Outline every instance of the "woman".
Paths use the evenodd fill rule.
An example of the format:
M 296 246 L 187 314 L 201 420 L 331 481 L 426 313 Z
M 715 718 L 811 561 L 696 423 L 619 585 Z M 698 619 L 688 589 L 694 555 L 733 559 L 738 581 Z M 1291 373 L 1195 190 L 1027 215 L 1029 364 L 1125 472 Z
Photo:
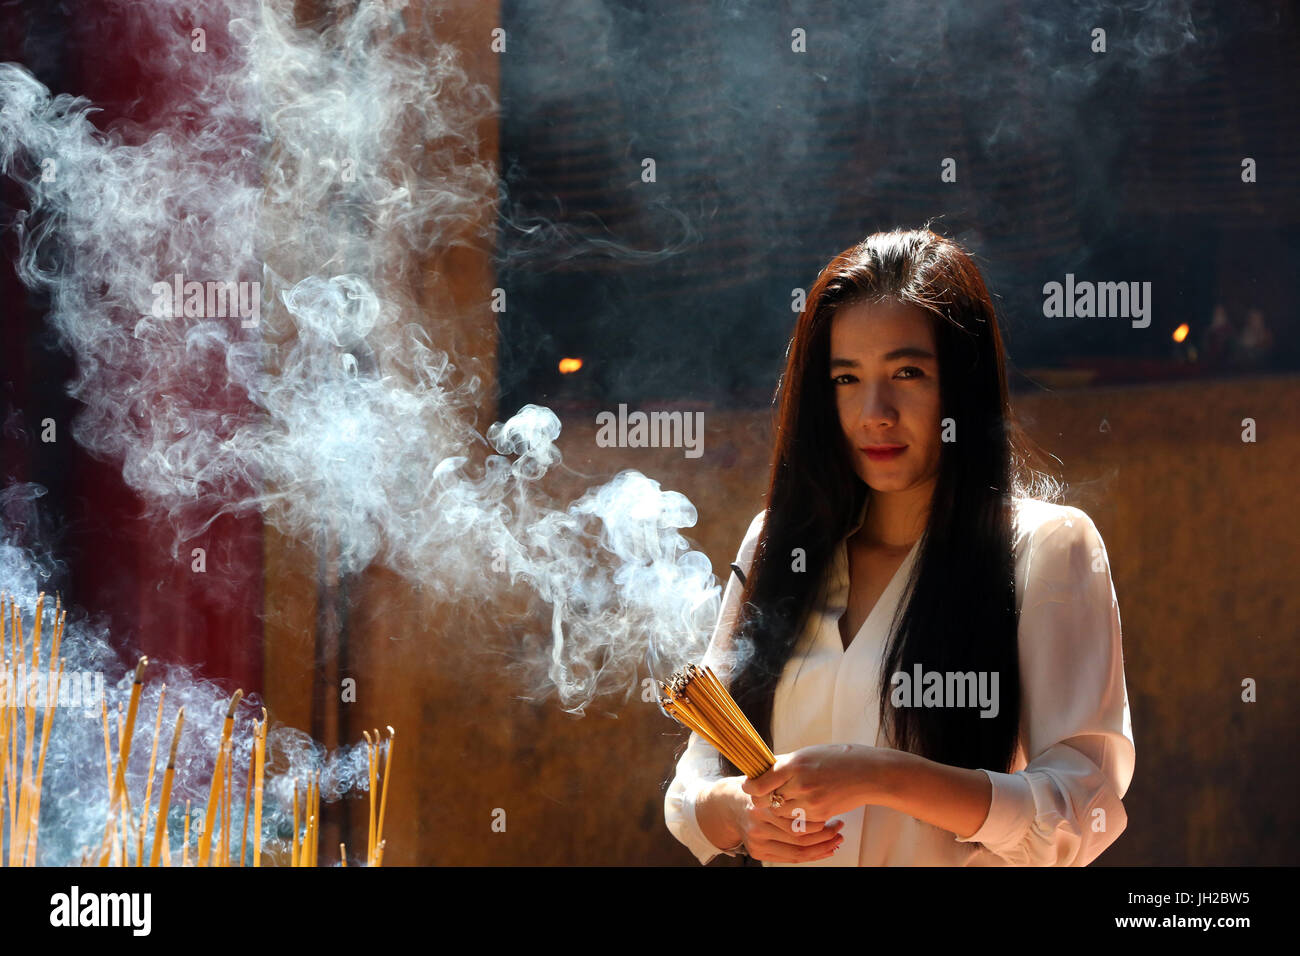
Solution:
M 778 757 L 771 772 L 750 781 L 693 733 L 665 798 L 667 826 L 704 864 L 720 853 L 743 853 L 770 865 L 1088 865 L 1127 825 L 1122 799 L 1133 775 L 1134 751 L 1123 669 L 1119 614 L 1103 541 L 1085 512 L 1045 501 L 1050 483 L 1028 465 L 1025 440 L 1010 416 L 1002 346 L 992 303 L 974 262 L 956 243 L 923 229 L 874 234 L 837 256 L 819 275 L 799 318 L 780 387 L 778 425 L 766 507 L 745 536 L 706 658 Z

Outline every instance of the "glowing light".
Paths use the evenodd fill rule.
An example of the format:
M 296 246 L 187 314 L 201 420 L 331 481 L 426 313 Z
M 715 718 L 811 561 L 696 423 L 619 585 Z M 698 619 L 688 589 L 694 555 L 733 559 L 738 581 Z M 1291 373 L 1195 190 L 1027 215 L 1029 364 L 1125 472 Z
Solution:
M 1186 339 L 1189 332 L 1189 326 L 1187 323 L 1183 323 L 1174 330 L 1173 337 L 1173 341 L 1180 343 Z
M 570 374 L 576 372 L 581 369 L 584 361 L 580 358 L 572 358 L 566 357 L 559 361 L 558 367 L 561 374 Z

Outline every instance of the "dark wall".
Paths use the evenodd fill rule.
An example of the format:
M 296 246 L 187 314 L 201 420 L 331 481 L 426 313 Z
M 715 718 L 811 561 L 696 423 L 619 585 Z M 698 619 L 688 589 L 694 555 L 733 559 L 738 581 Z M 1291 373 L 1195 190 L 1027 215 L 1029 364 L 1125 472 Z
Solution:
M 511 0 L 501 5 L 511 51 L 501 58 L 503 212 L 498 253 L 500 281 L 512 304 L 503 324 L 502 405 L 546 404 L 594 393 L 608 403 L 689 399 L 754 408 L 768 403 L 786 345 L 793 288 L 807 289 L 829 258 L 872 231 L 926 223 L 969 246 L 985 270 L 1018 362 L 1026 368 L 1082 363 L 1106 365 L 1111 379 L 1139 383 L 1164 375 L 1149 362 L 1115 366 L 1114 358 L 1168 361 L 1172 332 L 1186 321 L 1199 348 L 1218 303 L 1239 333 L 1250 309 L 1260 309 L 1277 342 L 1260 369 L 1300 369 L 1300 317 L 1287 284 L 1300 262 L 1300 194 L 1293 188 L 1300 141 L 1295 109 L 1300 36 L 1293 4 L 1158 2 L 1123 11 L 1112 4 L 967 3 L 962 1 L 674 4 L 668 17 L 654 4 L 609 0 L 564 4 Z M 1069 274 L 1092 281 L 1151 281 L 1154 319 L 1147 330 L 1105 320 L 1042 320 L 1043 285 Z M 576 354 L 588 362 L 583 377 L 558 375 L 557 360 Z M 1106 30 L 1106 53 L 1092 52 L 1092 29 Z M 1242 183 L 1244 158 L 1257 162 L 1257 182 Z M 806 53 L 792 51 L 793 29 L 806 31 Z M 940 178 L 945 158 L 956 161 L 956 181 Z M 646 157 L 656 161 L 656 181 L 641 180 Z

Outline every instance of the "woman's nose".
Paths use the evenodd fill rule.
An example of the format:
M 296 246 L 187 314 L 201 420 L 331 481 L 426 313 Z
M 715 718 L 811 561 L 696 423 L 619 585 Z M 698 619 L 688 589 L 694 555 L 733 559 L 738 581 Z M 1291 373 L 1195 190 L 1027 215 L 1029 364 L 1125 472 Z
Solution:
M 860 414 L 864 423 L 873 427 L 881 425 L 891 425 L 897 421 L 897 410 L 887 389 L 876 387 L 866 389 Z

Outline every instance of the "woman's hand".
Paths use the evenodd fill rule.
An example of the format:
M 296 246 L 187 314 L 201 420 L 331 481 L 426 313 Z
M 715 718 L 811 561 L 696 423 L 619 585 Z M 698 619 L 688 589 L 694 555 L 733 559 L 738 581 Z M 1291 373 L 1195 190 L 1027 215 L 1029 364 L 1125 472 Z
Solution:
M 760 861 L 800 863 L 824 859 L 833 854 L 843 842 L 840 832 L 843 820 L 827 826 L 823 821 L 781 815 L 786 810 L 773 811 L 767 797 L 754 799 L 741 788 L 748 781 L 742 776 L 721 778 L 702 795 L 696 806 L 697 821 L 705 834 L 717 847 L 728 848 L 742 842 L 749 856 Z
M 757 804 L 767 806 L 771 792 L 778 791 L 784 803 L 777 812 L 780 816 L 798 818 L 797 810 L 809 820 L 827 820 L 869 803 L 876 789 L 874 785 L 884 769 L 877 748 L 854 744 L 831 744 L 808 747 L 778 756 L 772 769 L 762 776 L 743 782 L 742 789 Z

